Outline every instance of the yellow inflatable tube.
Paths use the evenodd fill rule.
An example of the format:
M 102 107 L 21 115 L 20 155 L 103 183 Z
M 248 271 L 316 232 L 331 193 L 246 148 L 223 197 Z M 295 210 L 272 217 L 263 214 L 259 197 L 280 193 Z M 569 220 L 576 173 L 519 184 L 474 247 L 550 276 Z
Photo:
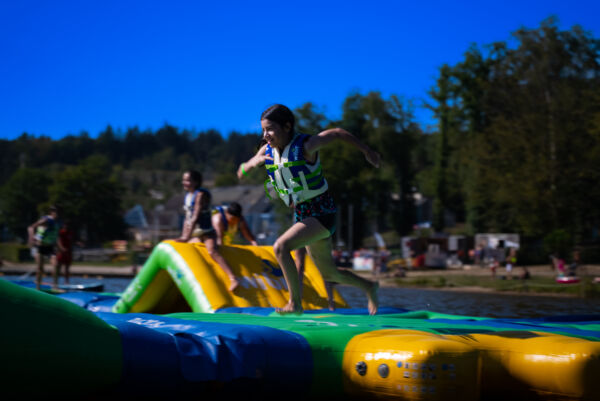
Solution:
M 548 399 L 597 400 L 600 393 L 600 380 L 594 373 L 600 371 L 600 343 L 583 339 L 542 332 L 498 332 L 483 334 L 443 335 L 413 330 L 392 329 L 374 331 L 353 337 L 346 347 L 342 364 L 345 391 L 371 398 L 399 398 L 409 400 L 441 400 L 456 399 L 458 394 L 461 400 L 492 399 L 500 395 L 517 399 Z
M 600 398 L 600 378 L 596 375 L 600 370 L 600 343 L 579 338 L 541 332 L 506 331 L 487 334 L 472 334 L 448 337 L 478 349 L 482 357 L 482 390 L 484 399 L 500 392 L 528 398 L 536 396 L 546 398 L 550 396 L 565 399 L 592 400 Z
M 465 401 L 478 400 L 480 392 L 480 356 L 478 350 L 471 345 L 450 339 L 446 336 L 415 330 L 391 329 L 374 331 L 353 337 L 346 347 L 342 364 L 345 392 L 369 399 L 374 398 L 417 400 L 446 400 L 459 399 Z

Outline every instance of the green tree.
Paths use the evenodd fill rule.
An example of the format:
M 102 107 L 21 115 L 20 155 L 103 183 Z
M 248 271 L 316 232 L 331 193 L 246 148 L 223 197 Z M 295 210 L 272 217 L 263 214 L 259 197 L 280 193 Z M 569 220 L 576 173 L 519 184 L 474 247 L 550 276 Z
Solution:
M 0 219 L 9 229 L 12 232 L 25 241 L 27 238 L 27 227 L 38 219 L 44 213 L 44 209 L 48 204 L 48 187 L 51 182 L 50 176 L 43 169 L 29 168 L 20 168 L 14 173 L 0 189 Z
M 312 104 L 307 104 L 295 111 L 298 118 L 298 130 L 305 130 L 309 133 L 316 133 L 328 127 L 341 126 L 382 154 L 383 163 L 380 169 L 373 168 L 356 149 L 343 143 L 338 146 L 324 148 L 321 155 L 322 164 L 331 191 L 342 213 L 342 225 L 339 230 L 347 234 L 348 211 L 352 211 L 354 248 L 371 230 L 383 231 L 391 228 L 401 233 L 408 232 L 414 221 L 414 211 L 412 197 L 415 175 L 413 159 L 411 153 L 414 148 L 419 132 L 408 103 L 395 96 L 385 100 L 379 92 L 371 92 L 364 96 L 358 93 L 349 95 L 344 102 L 342 120 L 326 123 L 323 113 L 319 112 Z
M 451 119 L 451 104 L 453 100 L 453 85 L 451 81 L 451 70 L 449 66 L 445 65 L 441 67 L 437 90 L 431 91 L 431 95 L 438 104 L 438 107 L 434 109 L 435 115 L 439 122 L 439 130 L 437 134 L 437 144 L 433 182 L 434 186 L 433 217 L 432 225 L 436 231 L 442 231 L 445 225 L 444 217 L 448 204 L 448 174 L 449 176 L 448 166 L 450 154 L 449 143 L 449 139 L 452 122 Z
M 442 72 L 450 78 L 439 78 L 454 83 L 452 102 L 448 103 L 444 97 L 435 98 L 438 112 L 450 104 L 449 115 L 438 114 L 441 135 L 447 135 L 447 150 L 436 156 L 437 166 L 445 166 L 446 188 L 459 187 L 456 196 L 449 192 L 437 192 L 438 200 L 456 211 L 460 198 L 465 206 L 465 216 L 475 231 L 516 231 L 526 235 L 541 236 L 558 229 L 564 229 L 580 240 L 600 224 L 599 206 L 594 201 L 600 194 L 594 182 L 598 181 L 599 147 L 597 123 L 600 106 L 600 42 L 578 26 L 566 31 L 559 31 L 554 18 L 543 21 L 539 29 L 521 29 L 513 34 L 516 44 L 512 49 L 504 41 L 485 46 L 485 52 L 472 45 L 461 63 Z M 438 87 L 434 94 L 442 94 Z
M 97 245 L 106 240 L 119 239 L 124 237 L 125 224 L 122 217 L 121 200 L 124 188 L 111 175 L 111 168 L 109 160 L 103 156 L 96 155 L 90 157 L 77 166 L 70 166 L 56 176 L 54 183 L 48 189 L 51 202 L 61 206 L 63 218 L 68 218 L 72 220 L 74 228 L 83 232 L 89 245 Z

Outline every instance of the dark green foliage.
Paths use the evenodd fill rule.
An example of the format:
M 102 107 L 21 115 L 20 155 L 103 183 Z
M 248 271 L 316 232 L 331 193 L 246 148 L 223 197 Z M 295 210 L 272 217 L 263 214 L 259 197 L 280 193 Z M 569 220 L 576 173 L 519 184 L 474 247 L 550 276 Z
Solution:
M 121 200 L 124 189 L 120 183 L 112 176 L 110 164 L 107 158 L 103 156 L 91 156 L 77 166 L 70 166 L 56 176 L 53 183 L 48 189 L 50 202 L 60 206 L 62 218 L 71 220 L 75 231 L 82 233 L 88 245 L 94 245 L 108 239 L 124 239 L 125 224 L 122 215 Z
M 7 227 L 10 230 L 24 241 L 27 241 L 27 227 L 39 219 L 41 215 L 46 212 L 45 207 L 49 206 L 48 199 L 48 187 L 51 182 L 51 178 L 44 170 L 35 168 L 21 168 L 12 175 L 0 189 L 0 219 Z
M 338 227 L 345 237 L 353 238 L 353 247 L 359 245 L 363 237 L 374 231 L 381 232 L 392 229 L 403 235 L 411 231 L 414 220 L 413 196 L 417 166 L 412 156 L 417 144 L 421 131 L 414 121 L 410 102 L 406 102 L 393 95 L 388 99 L 384 99 L 379 92 L 371 92 L 365 95 L 356 93 L 349 96 L 344 103 L 342 119 L 325 125 L 323 114 L 315 110 L 311 103 L 295 110 L 298 117 L 298 129 L 310 133 L 316 133 L 328 127 L 342 126 L 382 155 L 382 165 L 378 170 L 369 164 L 362 153 L 349 145 L 341 144 L 323 149 L 321 157 L 324 172 L 335 200 L 342 212 L 342 227 Z M 347 223 L 349 210 L 353 211 L 353 233 L 349 236 Z
M 561 32 L 553 19 L 548 19 L 537 29 L 521 29 L 513 34 L 517 46 L 510 47 L 504 42 L 494 43 L 481 49 L 472 46 L 466 53 L 463 61 L 452 67 L 443 66 L 437 86 L 432 90 L 433 107 L 439 122 L 436 168 L 425 177 L 434 183 L 433 190 L 439 210 L 451 211 L 459 217 L 464 214 L 472 232 L 512 232 L 541 237 L 555 230 L 564 229 L 578 242 L 591 235 L 600 224 L 599 188 L 600 141 L 600 42 L 578 27 Z

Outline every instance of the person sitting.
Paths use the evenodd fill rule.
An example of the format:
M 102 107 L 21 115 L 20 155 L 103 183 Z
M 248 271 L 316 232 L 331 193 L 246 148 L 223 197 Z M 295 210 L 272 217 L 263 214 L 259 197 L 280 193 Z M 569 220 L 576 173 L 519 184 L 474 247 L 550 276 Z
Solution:
M 577 275 L 576 272 L 581 262 L 580 258 L 580 254 L 579 250 L 575 250 L 574 252 L 573 250 L 573 256 L 571 264 L 569 266 L 568 275 L 573 277 Z
M 212 216 L 212 224 L 216 232 L 218 245 L 229 245 L 233 244 L 235 236 L 239 231 L 250 244 L 254 246 L 258 245 L 254 236 L 250 230 L 246 221 L 242 213 L 242 207 L 238 202 L 233 202 L 227 206 L 215 206 Z

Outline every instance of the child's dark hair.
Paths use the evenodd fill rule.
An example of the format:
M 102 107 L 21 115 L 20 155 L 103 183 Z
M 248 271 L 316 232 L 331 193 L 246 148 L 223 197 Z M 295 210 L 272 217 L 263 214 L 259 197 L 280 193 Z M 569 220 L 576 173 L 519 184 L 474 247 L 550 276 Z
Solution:
M 199 187 L 201 186 L 203 181 L 203 177 L 201 173 L 200 172 L 196 170 L 190 169 L 191 170 L 187 170 L 184 172 L 189 174 L 191 179 L 195 182 L 197 187 Z
M 261 116 L 261 120 L 266 119 L 270 121 L 275 122 L 283 128 L 289 123 L 292 132 L 294 131 L 295 123 L 295 118 L 293 112 L 287 107 L 283 105 L 279 104 L 274 104 L 268 108 L 263 112 Z
M 241 217 L 242 213 L 242 207 L 239 203 L 235 202 L 231 202 L 227 207 L 227 212 L 233 216 L 237 217 Z

